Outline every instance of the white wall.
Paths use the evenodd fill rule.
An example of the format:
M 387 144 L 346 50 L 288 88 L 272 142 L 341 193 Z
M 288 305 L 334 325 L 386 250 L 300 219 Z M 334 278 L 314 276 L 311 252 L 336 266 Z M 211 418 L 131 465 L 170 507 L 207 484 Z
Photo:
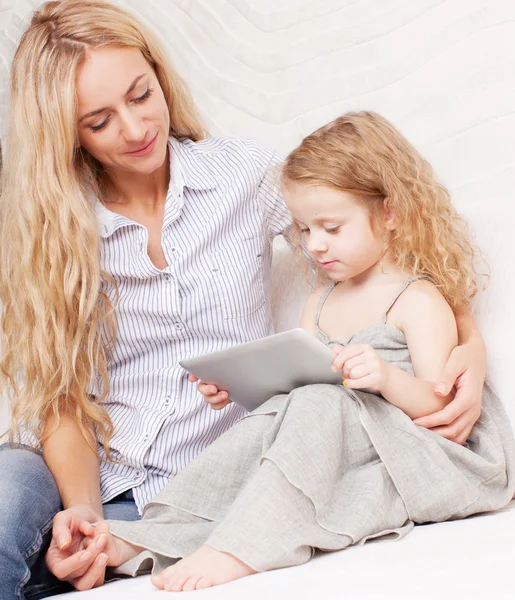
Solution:
M 491 258 L 493 282 L 480 302 L 480 319 L 491 354 L 490 374 L 506 402 L 515 403 L 508 372 L 512 367 L 512 339 L 515 335 L 514 277 L 515 244 L 513 240 L 515 168 L 515 0 L 185 0 L 125 0 L 121 3 L 149 22 L 162 36 L 179 71 L 185 76 L 213 134 L 249 135 L 263 140 L 286 152 L 299 142 L 301 137 L 346 110 L 368 108 L 382 113 L 395 123 L 427 156 L 451 191 L 457 207 L 471 219 L 479 240 Z M 8 64 L 18 37 L 31 9 L 40 3 L 36 0 L 0 0 L 0 100 L 5 97 Z

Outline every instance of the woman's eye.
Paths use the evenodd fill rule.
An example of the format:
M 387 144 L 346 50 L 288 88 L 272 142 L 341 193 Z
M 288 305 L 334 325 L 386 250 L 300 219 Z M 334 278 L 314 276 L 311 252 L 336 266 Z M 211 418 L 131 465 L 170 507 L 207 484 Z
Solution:
M 90 130 L 93 132 L 95 132 L 99 131 L 105 127 L 108 123 L 110 119 L 110 117 L 107 117 L 103 122 L 98 125 L 94 126 L 90 126 Z
M 341 226 L 336 226 L 334 227 L 325 229 L 326 232 L 332 234 L 330 233 L 335 233 L 339 232 Z
M 300 233 L 303 234 L 309 233 L 309 228 L 300 228 Z
M 149 88 L 143 95 L 137 98 L 133 99 L 133 103 L 138 104 L 143 102 L 148 99 L 151 95 L 153 91 L 153 89 Z

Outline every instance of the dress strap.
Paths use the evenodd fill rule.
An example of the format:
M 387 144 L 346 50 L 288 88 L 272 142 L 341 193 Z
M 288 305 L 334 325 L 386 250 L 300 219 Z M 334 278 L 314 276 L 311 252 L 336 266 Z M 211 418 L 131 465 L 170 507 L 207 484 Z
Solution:
M 317 333 L 317 337 L 326 343 L 330 341 L 326 333 L 321 329 L 319 325 L 319 321 L 322 309 L 329 295 L 339 282 L 337 281 L 332 281 L 327 287 L 324 291 L 320 299 L 316 308 L 315 317 L 316 329 Z
M 413 276 L 404 281 L 401 286 L 397 293 L 387 308 L 384 312 L 381 320 L 381 324 L 385 325 L 387 321 L 388 314 L 391 309 L 402 294 L 413 282 L 426 277 L 422 276 Z

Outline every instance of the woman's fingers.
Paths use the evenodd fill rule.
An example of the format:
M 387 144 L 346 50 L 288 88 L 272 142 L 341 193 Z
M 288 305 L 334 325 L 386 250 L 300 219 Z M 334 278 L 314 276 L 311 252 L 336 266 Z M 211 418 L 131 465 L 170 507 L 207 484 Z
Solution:
M 82 591 L 89 590 L 95 587 L 98 587 L 104 583 L 105 573 L 108 560 L 108 555 L 101 552 L 84 575 L 76 579 L 73 583 L 74 586 L 77 590 Z
M 442 426 L 431 428 L 433 432 L 449 440 L 463 445 L 467 440 L 476 421 L 475 415 L 469 411 L 467 411 L 450 423 Z

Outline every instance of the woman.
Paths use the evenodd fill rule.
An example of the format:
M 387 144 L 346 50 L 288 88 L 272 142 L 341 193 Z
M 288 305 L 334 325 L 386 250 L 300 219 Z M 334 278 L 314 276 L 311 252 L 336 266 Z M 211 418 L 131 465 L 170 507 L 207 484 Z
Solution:
M 274 180 L 278 156 L 251 142 L 234 139 L 207 139 L 183 83 L 171 69 L 153 35 L 132 16 L 105 2 L 48 2 L 36 13 L 19 46 L 12 67 L 10 123 L 2 186 L 0 234 L 5 241 L 0 250 L 3 351 L 1 366 L 13 403 L 13 439 L 40 447 L 43 456 L 20 447 L 0 451 L 1 488 L 0 599 L 36 597 L 69 588 L 87 589 L 103 582 L 105 567 L 98 547 L 81 563 L 74 556 L 79 521 L 138 519 L 144 504 L 201 451 L 244 414 L 236 405 L 212 412 L 178 365 L 178 359 L 272 334 L 270 308 L 265 293 L 269 286 L 272 238 L 288 229 L 289 217 Z M 457 376 L 458 396 L 445 412 L 431 416 L 425 425 L 443 427 L 439 433 L 463 442 L 479 414 L 485 365 L 484 346 L 468 314 L 458 315 L 461 347 L 452 355 L 443 379 L 448 392 Z M 52 575 L 45 565 L 44 554 L 52 539 L 47 561 Z

